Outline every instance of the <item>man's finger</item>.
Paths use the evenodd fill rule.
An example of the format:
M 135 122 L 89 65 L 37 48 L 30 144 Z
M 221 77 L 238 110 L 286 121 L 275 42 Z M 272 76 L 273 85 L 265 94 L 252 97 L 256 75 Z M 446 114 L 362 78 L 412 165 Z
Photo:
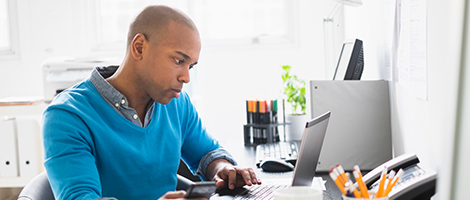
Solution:
M 171 199 L 178 198 L 182 198 L 186 195 L 186 191 L 182 190 L 178 190 L 180 191 L 170 191 L 166 193 L 166 194 L 162 197 Z
M 255 172 L 252 168 L 248 168 L 248 170 L 251 176 L 251 179 L 252 183 L 257 184 L 261 184 L 261 179 L 258 178 Z
M 228 180 L 228 188 L 230 189 L 234 189 L 236 187 L 237 175 L 237 169 L 236 171 L 235 167 L 231 167 L 231 168 L 227 170 Z
M 243 180 L 245 185 L 251 186 L 252 184 L 252 179 L 251 174 L 248 169 L 240 168 L 242 169 L 237 169 L 237 171 L 240 175 L 240 176 Z
M 252 168 L 241 168 L 237 169 L 237 171 L 240 175 L 240 178 L 243 179 L 244 183 L 249 186 L 250 186 L 253 184 L 259 184 L 261 183 L 260 179 L 257 178 L 256 174 Z
M 213 179 L 214 182 L 215 180 L 217 188 L 225 188 L 226 186 L 226 181 L 225 181 L 219 177 L 217 176 L 216 175 Z

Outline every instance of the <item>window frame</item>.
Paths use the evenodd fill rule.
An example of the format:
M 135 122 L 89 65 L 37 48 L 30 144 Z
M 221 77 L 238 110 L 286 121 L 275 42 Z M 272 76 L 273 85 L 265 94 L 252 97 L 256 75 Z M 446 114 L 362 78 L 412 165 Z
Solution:
M 0 49 L 0 59 L 18 59 L 19 57 L 19 39 L 18 18 L 18 12 L 17 1 L 13 0 L 5 0 L 7 6 L 9 34 L 10 46 L 6 49 Z
M 299 6 L 298 0 L 286 0 L 287 6 L 285 9 L 288 17 L 286 37 L 274 36 L 266 37 L 262 35 L 254 37 L 239 39 L 209 39 L 201 38 L 205 48 L 209 49 L 230 48 L 271 48 L 274 46 L 278 46 L 285 47 L 297 45 L 299 38 L 299 33 L 298 16 Z M 98 1 L 92 5 L 92 18 L 97 20 L 90 21 L 93 27 L 93 51 L 98 52 L 103 52 L 114 53 L 121 52 L 125 47 L 125 43 L 104 43 L 100 41 L 101 34 L 99 18 L 100 17 L 98 5 Z M 183 2 L 183 7 L 186 7 L 188 15 L 193 14 L 193 10 L 187 7 L 191 4 L 191 0 L 179 0 Z

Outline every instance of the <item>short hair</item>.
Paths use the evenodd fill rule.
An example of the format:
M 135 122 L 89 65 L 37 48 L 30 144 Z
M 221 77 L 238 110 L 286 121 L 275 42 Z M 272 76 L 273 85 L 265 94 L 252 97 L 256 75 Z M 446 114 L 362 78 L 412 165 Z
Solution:
M 140 33 L 144 35 L 148 41 L 156 39 L 152 42 L 159 42 L 159 39 L 165 38 L 165 34 L 170 22 L 176 22 L 186 26 L 191 29 L 197 31 L 196 25 L 194 23 L 186 14 L 179 10 L 168 6 L 160 5 L 151 5 L 144 8 L 134 19 L 130 24 L 128 33 L 127 38 L 127 47 L 129 47 L 133 40 L 136 35 Z

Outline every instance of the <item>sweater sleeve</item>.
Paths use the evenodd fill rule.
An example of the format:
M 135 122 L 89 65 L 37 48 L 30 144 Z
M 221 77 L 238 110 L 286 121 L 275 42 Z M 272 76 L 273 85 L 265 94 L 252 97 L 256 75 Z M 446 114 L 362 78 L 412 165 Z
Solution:
M 101 186 L 94 156 L 92 155 L 93 147 L 92 141 L 83 134 L 89 129 L 78 116 L 62 109 L 52 109 L 48 108 L 44 114 L 44 123 L 43 130 L 45 157 L 44 165 L 47 171 L 50 183 L 55 195 L 55 199 L 96 199 L 101 197 Z
M 201 160 L 199 164 L 199 168 L 197 169 L 196 174 L 201 175 L 203 176 L 204 180 L 208 180 L 206 173 L 207 168 L 210 163 L 218 159 L 224 159 L 228 161 L 234 165 L 237 165 L 236 161 L 234 159 L 229 152 L 224 149 L 220 148 L 212 151 L 206 154 Z
M 180 98 L 183 97 L 186 99 L 185 103 L 181 112 L 184 117 L 182 120 L 183 139 L 182 144 L 182 156 L 183 160 L 194 174 L 202 175 L 203 180 L 205 177 L 205 170 L 210 163 L 214 160 L 222 158 L 226 159 L 234 164 L 236 164 L 231 155 L 226 151 L 223 148 L 216 139 L 209 134 L 203 124 L 193 104 L 191 103 L 187 94 L 183 94 Z

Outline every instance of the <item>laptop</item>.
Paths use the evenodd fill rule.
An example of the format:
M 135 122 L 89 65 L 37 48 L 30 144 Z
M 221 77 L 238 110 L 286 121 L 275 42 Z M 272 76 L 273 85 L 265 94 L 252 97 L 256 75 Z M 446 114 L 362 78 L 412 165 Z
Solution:
M 302 137 L 297 160 L 294 170 L 291 185 L 287 185 L 284 179 L 282 184 L 268 183 L 270 184 L 265 184 L 263 179 L 263 184 L 259 185 L 255 185 L 250 187 L 246 186 L 242 188 L 237 188 L 233 190 L 226 189 L 218 190 L 215 196 L 222 197 L 233 197 L 233 199 L 272 199 L 272 192 L 277 189 L 293 186 L 311 186 L 313 181 L 322 146 L 326 132 L 331 112 L 329 111 L 307 122 Z M 210 199 L 218 199 L 216 197 Z M 257 192 L 263 193 L 261 195 Z

